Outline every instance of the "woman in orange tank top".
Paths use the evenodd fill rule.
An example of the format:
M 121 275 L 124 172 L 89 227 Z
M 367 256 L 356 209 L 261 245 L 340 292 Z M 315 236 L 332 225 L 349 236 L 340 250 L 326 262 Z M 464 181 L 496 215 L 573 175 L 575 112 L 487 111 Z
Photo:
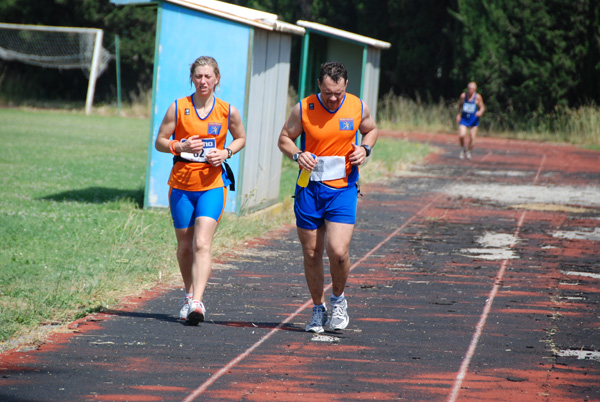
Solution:
M 160 126 L 155 145 L 157 151 L 174 154 L 174 163 L 169 180 L 170 192 L 169 200 L 177 241 L 177 257 L 185 288 L 185 296 L 178 316 L 193 326 L 204 320 L 205 308 L 202 299 L 204 291 L 212 269 L 211 247 L 213 238 L 225 204 L 227 187 L 231 179 L 222 165 L 225 161 L 244 147 L 246 137 L 239 110 L 214 96 L 214 92 L 220 81 L 220 71 L 215 58 L 203 56 L 195 60 L 190 69 L 190 80 L 196 91 L 190 96 L 178 99 L 170 105 Z M 227 130 L 232 134 L 233 141 L 225 148 Z

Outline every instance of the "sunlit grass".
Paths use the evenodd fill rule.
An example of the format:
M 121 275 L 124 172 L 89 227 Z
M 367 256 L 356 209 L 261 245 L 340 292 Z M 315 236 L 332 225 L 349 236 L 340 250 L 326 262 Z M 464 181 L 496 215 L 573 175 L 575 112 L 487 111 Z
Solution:
M 169 213 L 163 209 L 142 209 L 144 190 L 149 123 L 147 119 L 92 115 L 62 111 L 0 109 L 0 136 L 5 150 L 0 155 L 1 177 L 0 222 L 0 341 L 27 335 L 48 324 L 60 324 L 113 305 L 126 295 L 135 294 L 161 282 L 179 283 L 179 272 L 175 258 L 175 238 Z M 239 218 L 228 213 L 223 219 L 215 238 L 215 255 L 249 237 L 253 237 L 288 218 L 285 214 L 268 220 L 256 215 Z
M 385 129 L 412 131 L 435 132 L 450 132 L 453 128 L 454 117 L 456 116 L 456 110 L 443 102 L 435 103 L 424 102 L 420 99 L 414 100 L 388 93 L 379 101 L 377 113 L 378 123 L 379 127 Z
M 146 118 L 125 118 L 109 113 L 86 116 L 80 111 L 60 110 L 47 111 L 23 108 L 19 109 L 0 109 L 0 139 L 4 145 L 0 157 L 0 245 L 0 351 L 24 342 L 38 342 L 48 330 L 90 313 L 114 306 L 125 296 L 138 294 L 160 283 L 180 284 L 180 277 L 175 255 L 176 244 L 170 216 L 166 209 L 143 209 L 149 122 Z M 241 217 L 225 213 L 216 234 L 213 249 L 215 258 L 237 244 L 275 227 L 293 222 L 292 197 L 298 165 L 284 157 L 280 196 L 283 212 L 277 215 L 255 214 Z M 381 139 L 374 151 L 372 163 L 361 172 L 363 181 L 374 180 L 393 173 L 401 164 L 415 161 L 428 152 L 426 147 L 399 140 Z
M 558 107 L 550 113 L 532 113 L 527 116 L 512 114 L 494 110 L 489 107 L 480 122 L 480 135 L 498 137 L 574 144 L 594 148 L 600 148 L 600 110 L 595 104 L 574 108 Z M 431 132 L 457 132 L 457 127 L 455 120 L 458 106 L 456 102 L 425 102 L 419 99 L 415 100 L 391 94 L 385 95 L 378 105 L 378 119 L 380 127 L 395 130 Z
M 411 165 L 419 163 L 429 154 L 434 151 L 431 146 L 416 142 L 411 142 L 406 140 L 400 139 L 381 137 L 377 142 L 369 161 L 365 165 L 360 168 L 360 179 L 361 183 L 371 183 L 383 181 L 396 177 L 403 172 L 409 169 Z
M 38 329 L 61 324 L 113 305 L 126 295 L 136 294 L 160 283 L 180 283 L 175 255 L 175 239 L 168 210 L 160 209 L 142 209 L 144 191 L 149 119 L 148 97 L 131 105 L 124 105 L 119 111 L 114 105 L 96 106 L 91 116 L 85 116 L 80 108 L 58 108 L 51 111 L 25 108 L 0 110 L 0 139 L 4 145 L 0 157 L 0 245 L 0 349 L 6 349 L 19 339 L 39 340 Z M 600 112 L 594 105 L 574 109 L 560 109 L 522 124 L 523 129 L 507 131 L 491 110 L 481 121 L 491 120 L 481 134 L 533 140 L 566 142 L 600 149 Z M 378 122 L 380 128 L 420 131 L 451 132 L 455 130 L 456 105 L 443 103 L 433 104 L 387 95 L 379 105 Z M 292 199 L 298 165 L 284 157 L 280 192 L 283 214 L 265 217 L 259 214 L 242 217 L 226 214 L 220 224 L 214 242 L 215 256 L 237 243 L 284 223 L 293 222 Z M 380 181 L 394 176 L 432 151 L 426 146 L 402 140 L 380 138 L 369 163 L 361 168 L 361 183 Z M 289 104 L 295 104 L 295 97 L 292 93 Z

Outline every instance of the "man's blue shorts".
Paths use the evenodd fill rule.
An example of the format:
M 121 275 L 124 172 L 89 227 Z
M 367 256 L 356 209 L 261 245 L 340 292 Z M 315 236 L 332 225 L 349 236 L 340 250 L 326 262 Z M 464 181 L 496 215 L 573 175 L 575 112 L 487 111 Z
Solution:
M 469 128 L 473 127 L 477 127 L 479 124 L 479 118 L 476 116 L 474 116 L 470 118 L 462 117 L 460 123 L 459 121 L 459 125 L 461 125 L 465 126 Z
M 172 188 L 170 192 L 169 201 L 170 209 L 175 228 L 181 229 L 192 227 L 197 217 L 208 217 L 212 218 L 218 222 L 223 214 L 227 193 L 226 187 L 219 187 L 204 191 L 186 191 Z
M 295 197 L 294 210 L 296 217 L 296 225 L 302 229 L 315 230 L 322 226 L 325 220 L 338 223 L 355 224 L 356 219 L 357 201 L 357 196 L 358 192 L 356 184 L 351 184 L 347 187 L 339 189 L 328 186 L 320 182 L 314 181 L 310 181 L 307 187 L 296 186 Z

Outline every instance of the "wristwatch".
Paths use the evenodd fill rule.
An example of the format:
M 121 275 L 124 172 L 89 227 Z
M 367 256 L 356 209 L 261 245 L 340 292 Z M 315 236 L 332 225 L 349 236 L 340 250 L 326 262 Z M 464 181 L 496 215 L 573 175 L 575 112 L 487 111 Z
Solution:
M 297 162 L 299 157 L 302 152 L 297 152 L 299 153 L 294 154 L 292 159 L 293 159 L 294 162 Z
M 224 148 L 227 150 L 228 154 L 228 155 L 227 159 L 231 158 L 233 154 L 233 151 L 229 148 Z
M 369 157 L 371 154 L 372 150 L 371 146 L 364 144 L 362 145 L 361 145 L 366 151 L 366 157 Z

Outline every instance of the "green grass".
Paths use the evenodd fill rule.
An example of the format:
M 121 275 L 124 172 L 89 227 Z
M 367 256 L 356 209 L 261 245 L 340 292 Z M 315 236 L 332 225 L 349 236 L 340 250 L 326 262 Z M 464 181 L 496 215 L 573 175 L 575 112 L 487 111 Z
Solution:
M 452 107 L 441 101 L 437 104 L 429 102 L 424 102 L 420 99 L 414 100 L 388 93 L 379 101 L 377 114 L 379 127 L 385 129 L 394 129 L 410 131 L 439 132 L 451 132 L 453 129 L 453 124 L 456 113 L 456 107 Z
M 526 116 L 501 110 L 494 110 L 488 106 L 486 112 L 481 119 L 479 135 L 549 142 L 569 143 L 595 149 L 600 148 L 600 108 L 594 105 L 583 106 L 576 108 L 558 107 L 550 113 L 532 113 Z M 458 108 L 458 102 L 424 102 L 420 99 L 414 100 L 388 93 L 378 102 L 378 118 L 380 128 L 396 130 L 432 132 L 457 132 L 457 126 L 455 119 Z
M 175 239 L 168 211 L 161 209 L 142 209 L 143 204 L 149 123 L 147 104 L 142 102 L 119 113 L 112 107 L 98 107 L 90 117 L 70 110 L 0 109 L 0 139 L 4 145 L 0 157 L 0 305 L 0 351 L 23 342 L 38 342 L 50 329 L 90 313 L 114 306 L 124 297 L 139 293 L 159 283 L 180 284 L 180 279 L 175 256 Z M 558 110 L 520 131 L 496 131 L 494 136 L 575 143 L 596 149 L 600 148 L 600 110 L 591 106 L 572 110 Z M 215 257 L 235 244 L 284 223 L 293 222 L 292 202 L 297 165 L 284 157 L 280 193 L 284 213 L 275 218 L 256 215 L 242 217 L 226 214 L 219 225 L 213 248 Z M 432 105 L 388 95 L 379 106 L 379 128 L 443 132 L 453 132 L 456 105 Z M 369 163 L 361 168 L 361 183 L 387 180 L 433 151 L 427 146 L 402 140 L 380 138 Z M 482 129 L 483 136 L 491 134 Z
M 360 168 L 360 179 L 361 183 L 367 183 L 380 182 L 396 176 L 403 171 L 405 171 L 413 164 L 418 163 L 434 150 L 431 146 L 415 142 L 410 142 L 406 140 L 380 137 L 377 142 L 371 157 L 369 161 Z
M 530 123 L 526 125 L 520 125 L 515 129 L 507 129 L 502 123 L 498 123 L 492 128 L 495 137 L 512 138 L 535 141 L 540 141 L 572 144 L 581 146 L 592 149 L 600 149 L 600 110 L 597 106 L 587 105 L 575 109 L 565 108 L 558 108 L 551 113 L 542 115 L 536 115 L 529 119 Z
M 5 147 L 0 158 L 2 196 L 0 200 L 0 315 L 0 340 L 26 332 L 42 324 L 68 321 L 114 303 L 126 293 L 134 291 L 173 272 L 172 255 L 173 240 L 167 213 L 163 211 L 145 211 L 141 209 L 146 166 L 147 120 L 88 116 L 78 114 L 2 109 L 0 113 L 1 124 L 0 137 Z
M 127 118 L 110 114 L 85 116 L 80 112 L 15 109 L 0 109 L 0 139 L 4 145 L 0 156 L 0 245 L 0 351 L 25 342 L 39 342 L 50 329 L 90 313 L 114 306 L 125 296 L 134 295 L 160 283 L 179 284 L 180 278 L 175 256 L 176 244 L 169 213 L 163 209 L 142 209 L 143 204 L 149 123 L 148 118 Z M 220 224 L 214 242 L 215 257 L 243 239 L 257 236 L 269 229 L 293 221 L 292 197 L 298 166 L 284 157 L 280 197 L 285 212 L 274 218 L 255 215 L 243 217 L 226 214 Z M 370 167 L 376 166 L 381 159 L 391 159 L 370 175 L 368 165 L 361 177 L 368 181 L 369 176 L 381 178 L 398 168 L 397 160 L 417 159 L 428 152 L 426 146 L 417 146 L 419 153 L 415 156 L 415 145 L 402 141 L 382 139 L 375 149 Z

